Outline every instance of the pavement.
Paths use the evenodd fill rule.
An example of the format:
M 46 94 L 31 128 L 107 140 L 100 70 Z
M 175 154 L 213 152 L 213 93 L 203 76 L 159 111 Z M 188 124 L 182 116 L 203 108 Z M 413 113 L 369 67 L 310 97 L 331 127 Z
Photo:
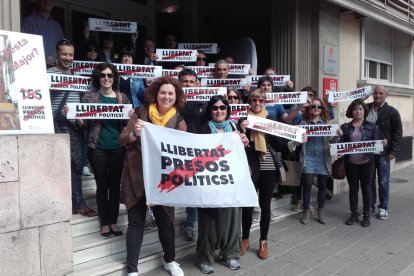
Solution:
M 241 269 L 236 271 L 232 271 L 217 262 L 214 266 L 215 271 L 214 275 L 242 275 L 246 276 L 277 275 L 295 276 L 300 275 L 314 276 L 335 275 L 368 275 L 383 276 L 397 275 L 410 276 L 414 275 L 414 170 L 410 167 L 391 173 L 389 212 L 389 218 L 385 220 L 378 220 L 375 215 L 371 215 L 371 226 L 366 228 L 356 225 L 349 226 L 344 223 L 349 216 L 348 192 L 337 195 L 326 204 L 327 224 L 323 225 L 319 223 L 313 218 L 308 225 L 302 225 L 299 220 L 301 215 L 297 214 L 271 224 L 268 237 L 269 251 L 269 256 L 268 260 L 262 260 L 257 257 L 259 242 L 259 230 L 252 232 L 250 238 L 250 248 L 247 254 L 240 259 Z M 199 270 L 197 266 L 197 256 L 194 252 L 183 258 L 176 260 L 180 264 L 186 276 L 204 275 Z M 169 275 L 161 267 L 143 275 Z M 360 197 L 359 204 L 362 210 L 362 201 Z

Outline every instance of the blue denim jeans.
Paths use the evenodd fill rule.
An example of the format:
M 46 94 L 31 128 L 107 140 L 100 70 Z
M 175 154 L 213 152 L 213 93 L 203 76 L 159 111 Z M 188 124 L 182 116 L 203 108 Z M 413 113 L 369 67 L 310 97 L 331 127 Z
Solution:
M 185 226 L 190 228 L 193 229 L 194 227 L 195 222 L 197 213 L 197 209 L 192 207 L 188 207 L 186 208 L 187 218 Z
M 371 184 L 372 196 L 371 204 L 371 208 L 375 209 L 376 199 L 376 175 L 378 179 L 378 185 L 379 203 L 378 207 L 386 210 L 388 209 L 389 193 L 389 189 L 390 167 L 390 162 L 386 156 L 380 155 L 375 155 L 375 164 L 376 174 L 374 174 Z

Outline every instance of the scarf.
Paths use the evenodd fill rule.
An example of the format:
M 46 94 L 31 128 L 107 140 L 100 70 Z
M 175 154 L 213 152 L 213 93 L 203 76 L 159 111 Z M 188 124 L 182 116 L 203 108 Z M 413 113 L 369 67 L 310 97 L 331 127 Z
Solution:
M 226 132 L 232 132 L 233 130 L 233 129 L 229 121 L 230 120 L 227 120 L 221 123 L 218 123 L 214 121 L 210 120 L 209 122 L 208 120 L 208 124 L 210 128 L 212 134 L 214 134 L 218 133 L 217 129 L 223 129 L 225 133 Z
M 260 159 L 265 160 L 267 149 L 265 135 L 263 132 L 260 132 L 255 130 L 251 130 L 249 140 L 253 142 L 254 142 L 255 150 L 259 152 L 259 155 Z M 248 115 L 252 115 L 260 117 L 265 118 L 269 115 L 264 107 L 260 113 L 254 113 L 250 110 L 248 110 Z
M 157 104 L 155 103 L 149 105 L 149 117 L 152 122 L 157 125 L 161 126 L 165 126 L 170 119 L 176 114 L 176 108 L 174 107 L 171 108 L 168 112 L 163 115 L 160 115 L 157 108 Z

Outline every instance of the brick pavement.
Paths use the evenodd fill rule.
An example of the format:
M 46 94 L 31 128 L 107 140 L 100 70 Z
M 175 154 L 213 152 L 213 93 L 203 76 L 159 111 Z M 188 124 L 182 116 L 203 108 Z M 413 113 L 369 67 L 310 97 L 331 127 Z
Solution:
M 321 225 L 315 219 L 305 226 L 299 222 L 300 214 L 295 215 L 271 224 L 269 235 L 269 259 L 262 261 L 257 256 L 259 232 L 257 230 L 251 233 L 250 242 L 251 247 L 247 254 L 241 258 L 241 270 L 233 271 L 216 262 L 214 275 L 242 275 L 246 276 L 273 275 L 284 275 L 288 276 L 305 275 L 309 276 L 340 275 L 400 275 L 409 276 L 414 275 L 414 177 L 412 167 L 392 173 L 389 219 L 384 221 L 371 217 L 371 226 L 366 228 L 356 225 L 350 226 L 343 224 L 349 215 L 348 193 L 336 195 L 333 200 L 327 202 L 326 209 L 328 221 L 326 225 Z M 193 249 L 193 253 L 177 261 L 181 264 L 186 276 L 204 275 L 199 270 L 197 266 L 197 257 Z M 169 275 L 163 269 L 159 268 L 143 275 Z M 400 184 L 398 180 L 407 181 Z M 360 198 L 360 209 L 362 203 Z

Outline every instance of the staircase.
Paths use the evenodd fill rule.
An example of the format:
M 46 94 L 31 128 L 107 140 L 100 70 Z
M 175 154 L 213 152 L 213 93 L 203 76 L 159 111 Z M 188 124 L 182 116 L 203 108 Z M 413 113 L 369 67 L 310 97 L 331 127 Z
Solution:
M 73 257 L 74 271 L 67 276 L 96 276 L 101 275 L 122 276 L 126 275 L 126 248 L 125 235 L 127 227 L 127 213 L 124 205 L 121 205 L 118 220 L 118 227 L 123 231 L 124 235 L 116 237 L 105 238 L 100 235 L 100 228 L 98 217 L 94 217 L 90 218 L 79 215 L 73 215 L 71 220 L 73 241 Z M 156 227 L 145 232 L 139 260 L 139 273 L 145 273 L 162 265 L 162 260 L 163 252 L 159 242 L 157 229 Z M 176 233 L 176 259 L 179 259 L 189 254 L 195 254 L 196 241 L 190 242 L 185 241 L 183 235 L 184 225 L 186 218 L 185 208 L 180 207 L 175 209 L 175 215 L 176 223 L 175 227 Z M 88 205 L 95 210 L 97 210 L 96 206 L 95 193 L 96 185 L 93 177 L 83 177 L 83 192 Z M 278 214 L 278 220 L 294 213 L 290 209 L 291 196 L 285 196 L 281 199 L 272 201 L 272 211 Z M 252 231 L 259 227 L 259 223 L 253 223 Z M 194 229 L 197 234 L 197 222 Z

